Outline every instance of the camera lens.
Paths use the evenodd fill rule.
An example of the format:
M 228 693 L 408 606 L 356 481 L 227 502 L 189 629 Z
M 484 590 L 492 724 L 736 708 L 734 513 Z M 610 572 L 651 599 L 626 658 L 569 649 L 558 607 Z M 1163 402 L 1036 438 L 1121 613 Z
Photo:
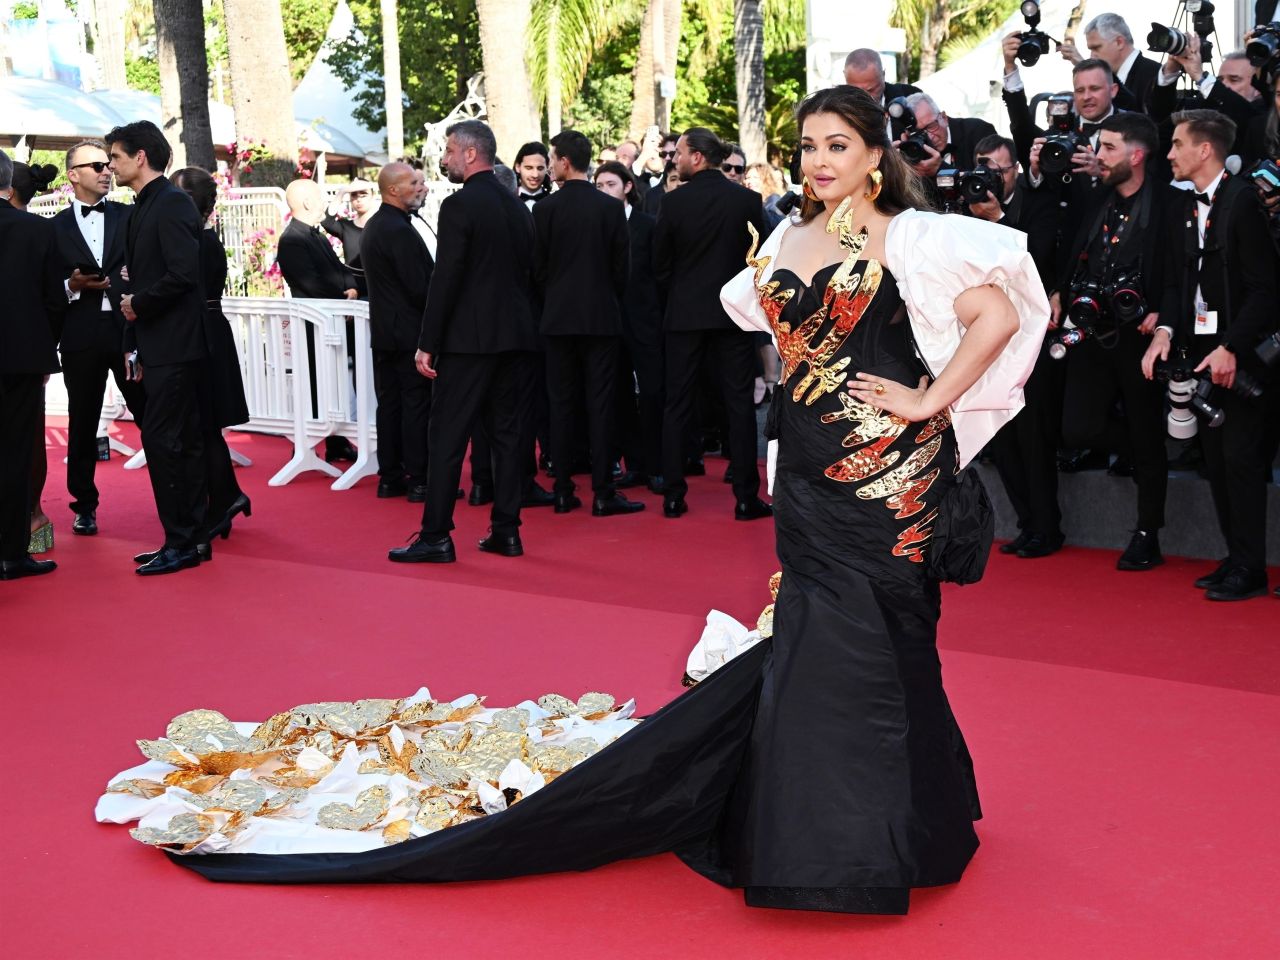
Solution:
M 1024 40 L 1019 46 L 1016 56 L 1021 65 L 1027 67 L 1032 67 L 1037 63 L 1042 54 L 1039 44 L 1033 40 Z
M 1154 52 L 1166 53 L 1176 57 L 1184 51 L 1188 43 L 1188 36 L 1181 31 L 1152 21 L 1152 28 L 1147 37 L 1148 49 Z

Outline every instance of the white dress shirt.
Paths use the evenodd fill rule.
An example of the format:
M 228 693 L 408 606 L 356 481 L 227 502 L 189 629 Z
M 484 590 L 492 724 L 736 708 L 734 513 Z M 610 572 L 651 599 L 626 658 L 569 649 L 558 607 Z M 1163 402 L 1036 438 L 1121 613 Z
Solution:
M 74 219 L 97 265 L 101 267 L 103 263 L 105 236 L 105 214 L 98 211 L 90 212 L 87 216 L 83 214 L 83 210 L 87 205 L 73 196 L 71 203 Z M 64 280 L 64 286 L 69 302 L 77 302 L 81 292 L 69 290 L 69 280 Z M 105 291 L 102 296 L 101 309 L 109 312 L 112 307 Z

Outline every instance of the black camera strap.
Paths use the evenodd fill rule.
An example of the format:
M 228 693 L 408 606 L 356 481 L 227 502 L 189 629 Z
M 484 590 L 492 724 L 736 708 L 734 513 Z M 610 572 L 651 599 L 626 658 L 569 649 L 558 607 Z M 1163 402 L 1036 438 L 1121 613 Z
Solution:
M 1136 210 L 1132 208 L 1128 214 L 1118 215 L 1117 222 L 1112 224 L 1111 215 L 1117 211 L 1116 202 L 1118 195 L 1114 193 L 1107 203 L 1103 204 L 1089 236 L 1103 232 L 1102 263 L 1104 281 L 1110 281 L 1109 270 L 1112 262 L 1127 250 L 1132 238 L 1145 236 L 1150 219 L 1152 191 L 1149 184 L 1144 183 L 1137 196 Z

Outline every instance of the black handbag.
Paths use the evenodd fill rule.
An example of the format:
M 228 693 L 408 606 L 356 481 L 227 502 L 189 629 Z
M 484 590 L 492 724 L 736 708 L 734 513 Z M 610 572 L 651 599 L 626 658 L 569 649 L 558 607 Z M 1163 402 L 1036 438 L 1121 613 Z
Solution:
M 940 503 L 931 541 L 926 556 L 926 568 L 929 575 L 937 580 L 964 584 L 975 583 L 983 577 L 994 539 L 995 525 L 994 510 L 984 485 L 974 469 L 968 468 L 957 473 L 955 484 Z

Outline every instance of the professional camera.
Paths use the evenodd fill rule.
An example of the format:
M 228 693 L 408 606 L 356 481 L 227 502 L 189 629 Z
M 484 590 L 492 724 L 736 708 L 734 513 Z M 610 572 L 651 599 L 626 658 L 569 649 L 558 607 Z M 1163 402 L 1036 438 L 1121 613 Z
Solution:
M 907 102 L 906 98 L 900 97 L 890 100 L 885 109 L 893 120 L 899 121 L 908 134 L 907 139 L 899 144 L 901 155 L 911 164 L 918 164 L 926 160 L 928 156 L 925 147 L 929 144 L 928 135 L 925 131 L 918 129 L 914 112 Z
M 1077 123 L 1072 94 L 1054 94 L 1046 99 L 1046 110 L 1050 126 L 1040 152 L 1039 165 L 1043 173 L 1070 176 L 1072 157 L 1078 148 L 1088 143 L 1076 129 Z
M 1272 22 L 1255 28 L 1255 37 L 1246 45 L 1246 57 L 1254 67 L 1261 68 L 1264 74 L 1269 80 L 1280 73 L 1280 22 Z
M 986 200 L 988 193 L 998 201 L 1004 201 L 1004 179 L 984 162 L 980 162 L 974 170 L 959 172 L 957 180 L 957 185 L 960 196 L 965 203 L 980 203 Z
M 1067 355 L 1068 349 L 1077 345 L 1087 338 L 1087 334 L 1083 329 L 1076 328 L 1062 330 L 1051 338 L 1048 350 L 1050 357 L 1055 360 L 1063 360 Z
M 1117 326 L 1142 320 L 1148 312 L 1148 305 L 1143 290 L 1142 278 L 1139 272 L 1122 271 L 1110 283 L 1101 283 L 1092 279 L 1071 283 L 1068 317 L 1075 326 L 1087 332 L 1092 331 L 1107 317 Z
M 1041 18 L 1039 3 L 1029 0 L 1021 4 L 1020 9 L 1028 28 L 1019 34 L 1020 43 L 1016 55 L 1019 62 L 1026 67 L 1034 66 L 1043 55 L 1049 52 L 1049 44 L 1054 41 L 1046 34 L 1038 29 Z
M 944 213 L 955 212 L 961 207 L 962 201 L 958 180 L 959 176 L 958 171 L 950 166 L 939 169 L 935 177 L 935 183 L 942 205 Z
M 1280 191 L 1280 167 L 1273 160 L 1263 158 L 1246 174 L 1252 181 L 1259 195 L 1264 199 L 1268 198 Z
M 1214 5 L 1208 0 L 1184 0 L 1185 9 L 1192 15 L 1192 29 L 1201 40 L 1200 49 L 1202 62 L 1209 63 L 1212 57 L 1213 45 L 1207 38 L 1216 32 L 1213 17 L 1215 10 Z M 1147 37 L 1148 48 L 1153 52 L 1166 53 L 1175 57 L 1183 53 L 1190 43 L 1190 35 L 1182 30 L 1152 22 L 1152 28 Z
M 1158 361 L 1155 370 L 1155 380 L 1167 384 L 1167 396 L 1170 408 L 1167 418 L 1168 434 L 1175 439 L 1184 440 L 1194 437 L 1198 431 L 1197 415 L 1204 419 L 1207 426 L 1214 428 L 1220 427 L 1225 420 L 1225 413 L 1207 400 L 1214 386 L 1210 378 L 1197 378 L 1191 365 L 1183 354 L 1165 361 Z

